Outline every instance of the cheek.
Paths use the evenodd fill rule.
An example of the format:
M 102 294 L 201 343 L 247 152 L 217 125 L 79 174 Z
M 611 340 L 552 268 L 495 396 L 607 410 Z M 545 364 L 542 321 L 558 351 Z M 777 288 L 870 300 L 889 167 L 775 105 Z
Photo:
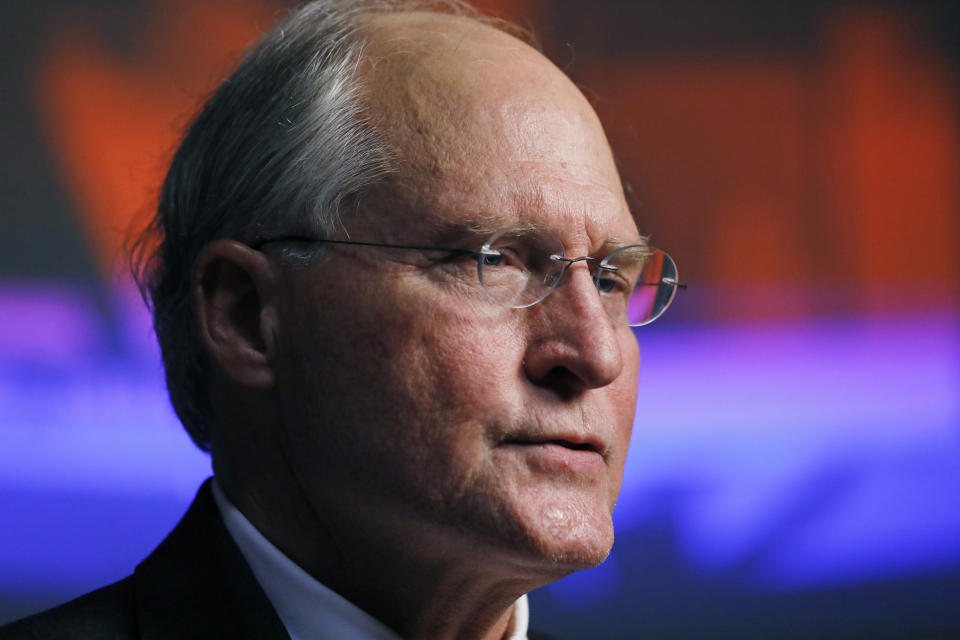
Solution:
M 636 407 L 636 399 L 638 391 L 638 381 L 640 361 L 640 352 L 639 345 L 631 329 L 624 329 L 624 334 L 620 341 L 620 348 L 622 356 L 623 366 L 621 374 L 613 385 L 614 392 L 617 396 L 616 405 L 622 411 L 628 411 L 630 415 L 630 422 L 632 426 L 633 413 Z
M 433 447 L 437 447 L 437 440 L 446 441 L 451 448 L 471 445 L 471 437 L 476 444 L 483 443 L 481 427 L 514 412 L 520 404 L 519 387 L 516 383 L 522 357 L 522 339 L 508 324 L 488 313 L 471 313 L 470 309 L 447 309 L 434 307 L 428 315 L 420 309 L 415 317 L 421 320 L 407 323 L 407 327 L 388 348 L 390 373 L 389 377 L 396 385 L 397 401 L 409 402 L 414 424 L 429 425 L 429 432 L 424 435 L 434 441 Z M 431 319 L 428 323 L 421 322 L 425 315 Z
M 615 425 L 616 451 L 616 459 L 612 461 L 611 468 L 609 503 L 612 510 L 618 496 L 624 467 L 633 429 L 637 402 L 639 365 L 640 357 L 638 344 L 632 333 L 620 342 L 623 359 L 623 371 L 616 381 L 607 389 L 607 399 L 610 415 Z
M 450 465 L 453 459 L 469 467 L 484 443 L 482 426 L 520 406 L 519 385 L 513 384 L 520 369 L 522 339 L 498 308 L 443 298 L 430 290 L 421 295 L 407 287 L 405 296 L 389 296 L 390 287 L 382 287 L 378 295 L 368 295 L 359 300 L 333 300 L 312 309 L 296 308 L 292 314 L 297 365 L 290 375 L 306 380 L 309 406 L 299 414 L 300 421 L 351 430 L 350 438 L 366 433 L 386 457 L 400 449 L 435 464 Z

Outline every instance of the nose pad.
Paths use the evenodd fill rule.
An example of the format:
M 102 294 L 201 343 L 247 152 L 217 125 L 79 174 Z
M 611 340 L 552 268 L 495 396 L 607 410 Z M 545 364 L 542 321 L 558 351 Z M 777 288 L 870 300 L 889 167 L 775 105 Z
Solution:
M 554 254 L 550 256 L 550 263 L 554 268 L 547 270 L 543 275 L 543 284 L 551 289 L 551 292 L 562 283 L 571 262 L 562 255 Z
M 554 289 L 563 285 L 571 268 L 580 262 L 597 263 L 599 264 L 600 260 L 590 256 L 583 256 L 576 258 L 567 258 L 563 256 L 556 255 L 552 255 L 551 260 L 557 261 L 561 266 L 558 270 L 552 271 L 544 275 L 544 284 Z M 591 272 L 588 265 L 588 272 L 591 279 L 594 283 L 594 288 L 596 288 L 594 277 L 594 272 Z

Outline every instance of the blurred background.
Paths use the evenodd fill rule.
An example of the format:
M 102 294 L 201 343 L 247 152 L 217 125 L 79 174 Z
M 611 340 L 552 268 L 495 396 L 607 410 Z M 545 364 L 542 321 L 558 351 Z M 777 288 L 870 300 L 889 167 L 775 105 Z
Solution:
M 606 125 L 644 231 L 674 256 L 689 287 L 660 322 L 637 331 L 643 357 L 634 441 L 616 519 L 618 539 L 608 562 L 532 594 L 535 627 L 561 638 L 736 638 L 959 637 L 960 621 L 960 2 L 739 1 L 483 0 L 481 7 L 534 27 L 550 57 L 585 89 Z M 210 470 L 208 458 L 193 448 L 169 408 L 150 322 L 119 257 L 125 237 L 149 216 L 166 164 L 189 117 L 248 43 L 289 4 L 248 0 L 9 0 L 0 5 L 0 473 L 0 623 L 44 608 L 126 575 L 171 529 Z

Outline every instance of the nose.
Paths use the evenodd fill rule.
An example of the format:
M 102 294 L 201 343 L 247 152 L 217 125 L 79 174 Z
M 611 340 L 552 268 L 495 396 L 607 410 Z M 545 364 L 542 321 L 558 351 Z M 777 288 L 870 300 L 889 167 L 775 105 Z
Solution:
M 531 308 L 528 341 L 523 364 L 525 375 L 536 385 L 547 388 L 565 398 L 577 395 L 589 389 L 603 387 L 613 382 L 623 370 L 623 355 L 621 351 L 621 332 L 627 330 L 614 324 L 607 314 L 586 264 L 570 264 L 564 279 L 547 299 Z

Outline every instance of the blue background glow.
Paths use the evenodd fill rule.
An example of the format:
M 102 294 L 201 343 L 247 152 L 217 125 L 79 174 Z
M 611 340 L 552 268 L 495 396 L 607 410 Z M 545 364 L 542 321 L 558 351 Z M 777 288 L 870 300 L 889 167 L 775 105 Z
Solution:
M 597 569 L 577 574 L 548 588 L 534 600 L 542 610 L 590 610 L 632 591 L 623 587 L 642 582 L 670 584 L 689 574 L 704 586 L 716 581 L 747 594 L 790 593 L 960 570 L 960 400 L 960 330 L 956 315 L 932 315 L 822 320 L 814 323 L 755 326 L 652 326 L 638 331 L 642 360 L 635 432 L 615 520 L 619 538 L 611 558 Z M 108 300 L 106 316 L 87 286 L 31 283 L 0 286 L 0 381 L 3 446 L 0 450 L 0 503 L 5 524 L 0 531 L 0 598 L 37 609 L 125 576 L 175 523 L 209 469 L 209 459 L 191 446 L 169 407 L 146 311 L 130 288 L 119 287 Z

